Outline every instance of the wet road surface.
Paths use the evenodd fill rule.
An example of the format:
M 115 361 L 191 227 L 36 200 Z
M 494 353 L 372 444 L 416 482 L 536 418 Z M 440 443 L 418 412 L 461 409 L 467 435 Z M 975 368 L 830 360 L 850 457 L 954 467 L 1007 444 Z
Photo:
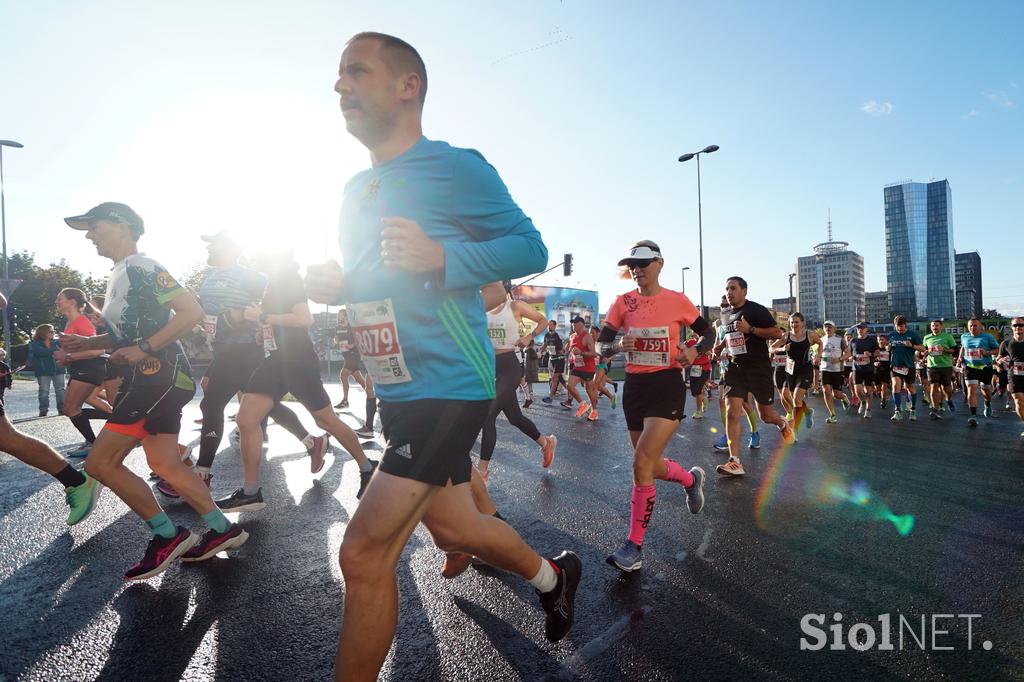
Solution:
M 667 455 L 709 472 L 704 513 L 690 516 L 681 487 L 661 481 L 641 571 L 624 576 L 603 561 L 626 534 L 632 463 L 622 413 L 603 405 L 601 422 L 588 424 L 539 401 L 526 414 L 561 440 L 554 466 L 543 471 L 537 447 L 502 420 L 489 488 L 504 517 L 539 551 L 551 555 L 570 547 L 584 560 L 584 578 L 576 601 L 576 623 L 566 639 L 554 646 L 544 640 L 542 611 L 529 583 L 483 566 L 449 582 L 438 575 L 443 558 L 422 528 L 415 533 L 399 564 L 401 611 L 397 635 L 381 679 L 537 680 L 816 679 L 1024 679 L 1024 450 L 1019 422 L 999 404 L 998 417 L 968 431 L 963 408 L 952 421 L 891 424 L 881 412 L 869 423 L 841 412 L 839 425 L 826 425 L 823 408 L 795 446 L 782 448 L 776 428 L 762 426 L 762 449 L 742 452 L 747 477 L 719 481 L 713 467 L 725 458 L 712 449 L 719 419 L 685 420 Z M 90 519 L 67 529 L 63 492 L 52 479 L 0 453 L 0 680 L 319 680 L 332 676 L 343 589 L 336 558 L 345 526 L 356 506 L 357 467 L 340 449 L 315 478 L 300 445 L 279 427 L 274 428 L 262 473 L 267 510 L 238 515 L 251 539 L 229 557 L 192 565 L 176 564 L 156 579 L 125 585 L 121 573 L 141 555 L 149 535 L 125 505 L 107 491 Z M 801 651 L 801 618 L 823 613 L 822 631 L 834 625 L 840 612 L 844 650 L 824 650 Z M 214 466 L 214 496 L 227 495 L 242 479 L 238 453 L 225 442 Z M 65 418 L 19 422 L 19 427 L 58 446 L 74 444 L 78 436 Z M 845 635 L 855 623 L 869 623 L 877 641 L 867 652 L 852 649 Z M 174 522 L 200 530 L 202 524 L 184 504 L 165 505 Z M 17 386 L 7 404 L 32 412 L 35 386 Z M 194 440 L 198 401 L 186 411 L 181 442 Z M 891 614 L 893 650 L 880 650 L 882 614 Z M 363 396 L 354 388 L 347 423 L 361 425 Z M 914 516 L 913 529 L 903 538 L 895 527 L 904 515 Z M 149 472 L 139 449 L 127 461 L 136 472 Z M 380 457 L 378 444 L 368 446 L 370 457 Z M 925 616 L 924 648 L 918 645 Z

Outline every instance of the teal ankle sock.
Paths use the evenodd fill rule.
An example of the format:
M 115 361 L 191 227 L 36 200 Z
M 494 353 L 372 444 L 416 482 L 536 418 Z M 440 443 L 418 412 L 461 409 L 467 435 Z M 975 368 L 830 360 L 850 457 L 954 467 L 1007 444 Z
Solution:
M 164 511 L 145 521 L 156 536 L 166 539 L 174 538 L 177 533 L 177 529 L 165 512 Z
M 231 523 L 219 508 L 216 507 L 208 513 L 202 515 L 202 518 L 209 528 L 219 533 L 225 532 L 230 528 Z

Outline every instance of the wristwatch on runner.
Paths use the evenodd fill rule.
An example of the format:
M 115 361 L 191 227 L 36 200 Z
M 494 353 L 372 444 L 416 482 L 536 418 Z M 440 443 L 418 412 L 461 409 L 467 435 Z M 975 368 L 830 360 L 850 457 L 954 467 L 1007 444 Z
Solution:
M 153 352 L 153 348 L 147 339 L 140 339 L 137 344 L 140 349 L 145 353 L 150 354 Z

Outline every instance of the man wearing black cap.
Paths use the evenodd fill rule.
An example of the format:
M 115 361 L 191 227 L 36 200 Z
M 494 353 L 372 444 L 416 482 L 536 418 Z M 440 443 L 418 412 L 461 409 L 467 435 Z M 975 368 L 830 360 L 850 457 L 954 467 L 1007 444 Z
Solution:
M 234 395 L 245 388 L 250 377 L 265 358 L 259 324 L 243 319 L 243 313 L 246 308 L 261 302 L 267 283 L 266 276 L 239 263 L 243 247 L 230 232 L 223 230 L 215 234 L 201 237 L 207 244 L 208 263 L 212 268 L 200 288 L 199 298 L 204 310 L 204 329 L 213 345 L 214 357 L 204 379 L 204 395 L 201 405 L 203 421 L 197 472 L 209 484 L 211 467 L 224 432 L 224 409 Z M 268 416 L 300 440 L 309 452 L 311 472 L 316 474 L 322 469 L 329 439 L 324 435 L 314 437 L 309 434 L 291 409 L 277 402 Z
M 854 389 L 861 402 L 860 413 L 864 419 L 871 419 L 871 405 L 875 390 L 875 377 L 874 362 L 879 349 L 876 337 L 868 334 L 868 325 L 863 322 L 856 325 L 857 337 L 850 342 L 854 364 L 853 381 Z
M 567 388 L 569 395 L 566 401 L 559 404 L 570 410 L 573 398 L 580 404 L 575 415 L 579 417 L 589 414 L 588 421 L 598 421 L 597 401 L 598 397 L 594 385 L 594 379 L 598 354 L 594 342 L 583 317 L 577 315 L 571 319 L 573 331 L 569 344 L 568 358 L 571 364 L 571 368 Z M 576 387 L 582 382 L 590 402 L 583 401 Z
M 98 205 L 85 214 L 64 219 L 71 228 L 84 231 L 100 254 L 115 262 L 108 282 L 103 313 L 107 333 L 91 337 L 66 334 L 60 343 L 66 351 L 111 349 L 110 362 L 127 365 L 115 408 L 86 460 L 86 471 L 118 496 L 145 521 L 154 534 L 142 559 L 125 573 L 125 580 L 147 579 L 162 572 L 177 559 L 200 561 L 243 544 L 249 536 L 241 527 L 228 521 L 213 501 L 207 486 L 181 461 L 177 442 L 182 409 L 194 396 L 195 386 L 187 358 L 178 341 L 203 319 L 202 309 L 195 297 L 153 259 L 138 252 L 137 241 L 144 232 L 143 218 L 125 204 L 109 202 Z M 151 470 L 170 483 L 210 527 L 202 538 L 169 520 L 146 483 L 123 464 L 125 457 L 141 441 Z

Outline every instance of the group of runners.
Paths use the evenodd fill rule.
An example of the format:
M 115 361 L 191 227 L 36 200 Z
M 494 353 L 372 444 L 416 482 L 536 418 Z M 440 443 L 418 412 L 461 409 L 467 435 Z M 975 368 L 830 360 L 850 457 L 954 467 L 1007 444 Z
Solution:
M 660 285 L 664 256 L 655 241 L 637 241 L 617 263 L 636 286 L 616 298 L 599 328 L 576 316 L 571 337 L 562 339 L 555 325 L 511 295 L 510 280 L 544 270 L 549 255 L 540 234 L 481 154 L 423 137 L 421 119 L 427 88 L 426 68 L 414 47 L 390 35 L 361 32 L 345 45 L 335 86 L 348 131 L 369 150 L 372 166 L 347 182 L 341 209 L 339 244 L 344 268 L 333 261 L 308 267 L 304 281 L 287 250 L 257 254 L 246 264 L 240 243 L 226 231 L 205 237 L 211 270 L 197 295 L 182 286 L 157 260 L 138 251 L 145 222 L 127 205 L 109 202 L 64 220 L 114 263 L 100 315 L 79 294 L 62 292 L 61 309 L 70 323 L 58 342 L 76 388 L 65 410 L 86 441 L 81 472 L 49 446 L 0 419 L 0 448 L 56 478 L 66 490 L 71 526 L 89 516 L 103 487 L 121 499 L 153 533 L 141 559 L 124 573 L 129 580 L 156 576 L 177 560 L 198 562 L 246 543 L 248 532 L 225 513 L 258 511 L 266 506 L 259 480 L 268 417 L 303 443 L 313 474 L 322 470 L 332 436 L 358 464 L 360 502 L 349 520 L 339 553 L 345 600 L 336 667 L 338 679 L 375 679 L 395 635 L 398 612 L 397 564 L 409 537 L 421 522 L 444 555 L 443 575 L 454 578 L 475 560 L 520 576 L 536 589 L 548 641 L 557 642 L 569 632 L 584 565 L 571 549 L 540 554 L 501 518 L 486 492 L 499 412 L 537 446 L 541 466 L 552 466 L 559 441 L 524 415 L 515 394 L 523 378 L 517 351 L 541 338 L 553 377 L 546 403 L 554 402 L 566 363 L 570 367 L 563 406 L 594 422 L 602 394 L 615 409 L 620 391 L 606 387 L 612 357 L 626 360 L 621 406 L 632 449 L 633 473 L 622 545 L 608 554 L 607 562 L 625 573 L 641 568 L 643 541 L 653 517 L 659 480 L 696 515 L 704 508 L 705 471 L 664 456 L 683 418 L 687 391 L 697 400 L 695 418 L 704 418 L 710 388 L 716 385 L 724 432 L 717 446 L 729 455 L 716 469 L 722 476 L 741 476 L 741 424 L 751 425 L 750 447 L 759 446 L 758 421 L 776 426 L 782 442 L 795 443 L 797 429 L 813 424 L 813 411 L 805 402 L 819 364 L 830 423 L 845 396 L 843 362 L 852 358 L 854 390 L 869 417 L 876 384 L 890 382 L 897 415 L 916 416 L 915 353 L 927 353 L 930 368 L 943 369 L 955 346 L 939 330 L 922 340 L 897 317 L 896 331 L 878 340 L 863 327 L 848 341 L 828 322 L 821 337 L 796 312 L 786 333 L 769 310 L 747 297 L 748 284 L 740 275 L 728 278 L 719 319 L 709 322 L 686 296 Z M 1001 347 L 981 331 L 962 343 L 969 397 L 975 406 L 994 364 L 1008 370 L 1018 415 L 1024 419 L 1024 319 L 1014 319 L 1014 338 Z M 332 406 L 307 329 L 313 324 L 307 300 L 345 307 L 337 339 L 345 354 L 342 402 Z M 180 340 L 200 324 L 213 344 L 213 360 L 204 377 L 198 461 L 178 441 L 183 408 L 196 394 L 196 383 Z M 237 421 L 243 478 L 223 500 L 212 497 L 213 464 L 223 436 L 225 406 L 239 395 Z M 186 501 L 206 525 L 203 535 L 172 523 L 156 497 Z M 349 378 L 366 391 L 365 425 L 355 432 L 334 411 L 349 409 Z M 929 372 L 931 403 L 937 414 L 950 398 L 944 372 Z M 157 481 L 152 486 L 123 463 L 139 444 Z M 360 441 L 374 437 L 378 411 L 384 451 L 379 463 L 367 458 Z M 312 436 L 283 399 L 289 393 L 324 433 Z M 104 383 L 107 403 L 82 409 Z M 479 435 L 481 443 L 478 465 L 470 457 Z M 106 420 L 98 435 L 90 429 L 97 417 Z M 787 415 L 775 409 L 776 387 Z

